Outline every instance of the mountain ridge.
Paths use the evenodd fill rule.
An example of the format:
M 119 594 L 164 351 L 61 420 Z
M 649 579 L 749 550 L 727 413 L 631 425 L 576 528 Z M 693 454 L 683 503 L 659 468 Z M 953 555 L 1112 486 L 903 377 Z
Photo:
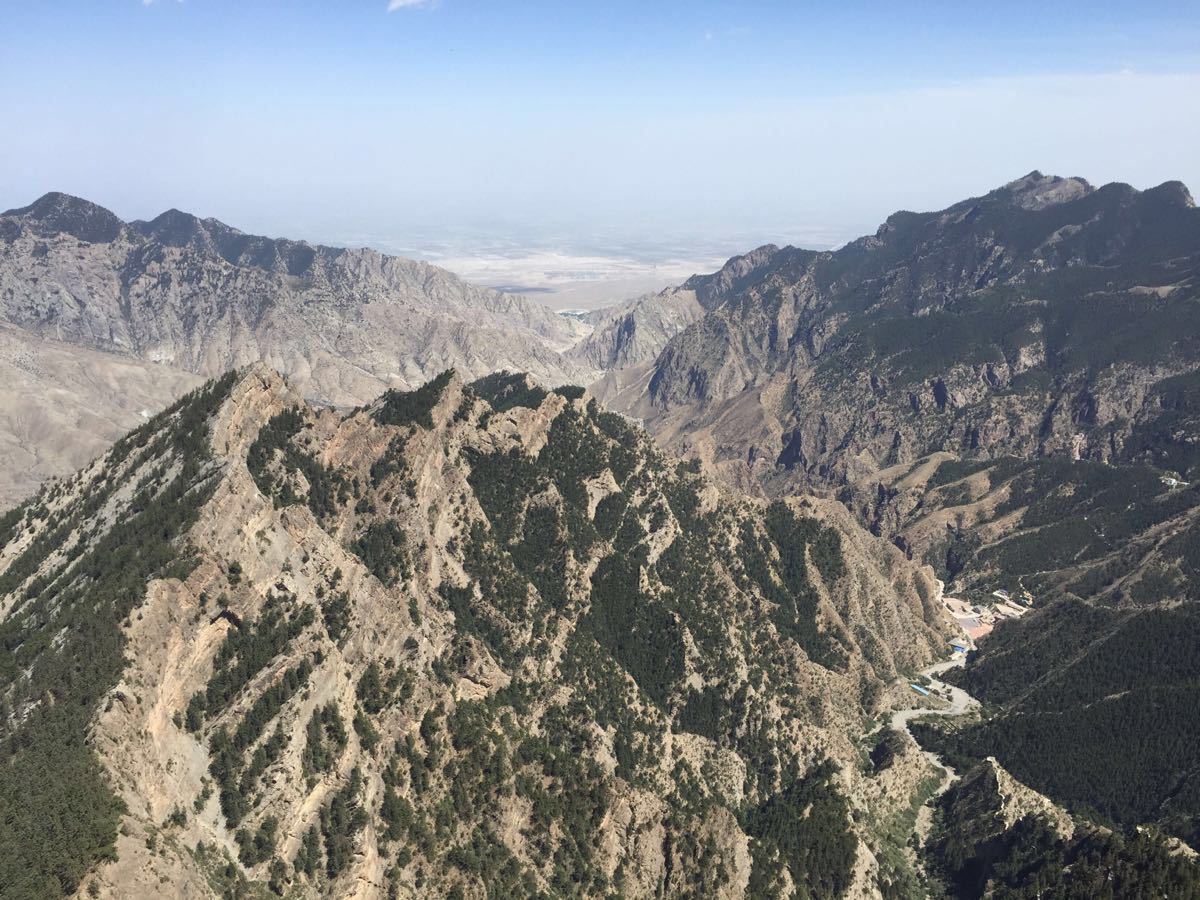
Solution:
M 822 893 L 861 892 L 881 878 L 864 809 L 907 803 L 907 782 L 867 783 L 853 740 L 869 715 L 894 703 L 893 679 L 937 654 L 948 630 L 932 577 L 856 527 L 839 503 L 800 500 L 774 505 L 725 497 L 575 390 L 548 391 L 520 378 L 492 377 L 470 387 L 448 373 L 413 392 L 393 391 L 351 413 L 309 406 L 269 368 L 259 364 L 200 389 L 132 434 L 78 475 L 55 484 L 0 522 L 0 636 L 17 651 L 3 674 L 13 702 L 0 726 L 0 805 L 9 824 L 6 882 L 47 891 L 52 883 L 114 897 L 155 891 L 163 878 L 184 890 L 250 890 L 252 881 L 310 895 L 419 896 L 450 890 L 598 894 L 616 881 L 628 895 L 742 896 L 748 884 L 820 883 Z M 59 752 L 42 737 L 56 710 L 73 710 L 65 735 L 91 734 L 69 774 L 68 792 L 14 807 L 11 781 Z M 38 815 L 82 814 L 73 797 L 99 798 L 80 826 L 96 843 L 37 842 Z M 95 644 L 82 676 L 55 680 L 76 649 L 47 639 L 61 630 Z M 768 823 L 802 814 L 813 822 L 786 840 Z M 85 747 L 93 748 L 106 776 L 87 771 Z M 120 831 L 104 783 L 125 806 Z M 126 530 L 157 535 L 146 545 L 126 539 Z
M 47 447 L 38 442 L 20 450 L 45 459 L 50 474 L 65 474 L 87 461 L 69 450 L 115 439 L 138 421 L 104 387 L 116 373 L 144 366 L 144 382 L 153 386 L 153 372 L 165 366 L 173 371 L 148 407 L 152 413 L 174 401 L 177 386 L 190 377 L 204 379 L 259 358 L 290 375 L 306 396 L 335 405 L 354 406 L 389 388 L 416 385 L 452 366 L 474 378 L 501 369 L 530 371 L 547 383 L 587 380 L 595 371 L 563 354 L 587 329 L 526 298 L 473 286 L 434 266 L 362 249 L 345 249 L 245 234 L 222 223 L 171 210 L 150 221 L 125 223 L 105 208 L 63 193 L 49 193 L 30 205 L 0 214 L 0 320 L 10 326 L 13 358 L 0 364 L 26 366 L 21 360 L 36 360 L 41 382 L 55 390 L 83 392 L 78 405 L 96 410 L 95 429 L 85 419 L 45 411 L 70 438 Z M 87 349 L 79 355 L 95 370 L 96 391 L 73 377 L 59 350 L 71 343 Z M 21 498 L 17 472 L 0 468 L 0 503 Z
M 1052 179 L 1033 173 L 993 192 L 932 213 L 896 213 L 873 235 L 860 238 L 839 250 L 816 254 L 789 248 L 777 249 L 750 284 L 670 340 L 654 363 L 647 387 L 627 396 L 601 391 L 607 401 L 644 419 L 667 439 L 712 440 L 717 466 L 737 470 L 750 458 L 752 471 L 730 473 L 733 483 L 832 485 L 867 474 L 872 456 L 876 468 L 950 448 L 951 434 L 920 409 L 980 420 L 953 424 L 967 434 L 965 451 L 975 439 L 994 453 L 1017 447 L 989 419 L 989 394 L 1006 390 L 1013 380 L 1054 366 L 1070 377 L 1070 352 L 1088 353 L 1086 341 L 1100 343 L 1103 335 L 1086 333 L 1072 344 L 1070 333 L 1073 296 L 1094 307 L 1108 290 L 1114 312 L 1131 317 L 1139 304 L 1160 317 L 1186 315 L 1185 295 L 1194 290 L 1200 220 L 1186 188 L 1174 181 L 1142 192 L 1116 183 L 1092 189 L 1081 180 Z M 858 421 L 886 410 L 896 429 L 883 420 L 859 430 L 830 395 L 849 391 Z M 1191 328 L 1142 325 L 1134 340 L 1186 340 Z M 1125 264 L 1126 280 L 1094 292 L 1081 281 Z M 1041 289 L 1062 295 L 1061 311 L 1038 300 L 1004 299 L 1002 291 L 1028 294 Z M 955 356 L 971 338 L 965 325 L 979 329 L 984 348 L 961 361 Z M 1041 440 L 1049 452 L 1066 450 L 1076 435 L 1058 436 L 1052 428 Z M 1037 436 L 1056 403 L 1046 399 L 1025 433 Z M 1188 356 L 1179 362 L 1162 352 L 1159 380 L 1184 370 Z M 1087 383 L 1067 389 L 1057 406 L 1068 410 Z M 1082 452 L 1104 455 L 1100 428 Z M 1102 376 L 1109 359 L 1099 357 L 1096 371 Z M 1044 191 L 1057 192 L 1055 203 L 1044 203 Z M 934 359 L 924 364 L 915 355 L 930 351 Z M 839 373 L 861 373 L 857 379 L 839 380 Z M 887 329 L 906 329 L 901 337 L 888 336 Z M 944 350 L 936 345 L 948 340 L 960 342 Z M 903 418 L 917 409 L 915 426 Z M 1108 358 L 1122 351 L 1105 345 Z

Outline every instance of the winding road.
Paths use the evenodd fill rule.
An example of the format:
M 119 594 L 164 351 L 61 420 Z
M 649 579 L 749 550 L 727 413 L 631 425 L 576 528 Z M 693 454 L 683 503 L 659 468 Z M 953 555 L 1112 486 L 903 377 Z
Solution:
M 950 696 L 949 706 L 938 708 L 919 707 L 897 710 L 891 715 L 890 723 L 891 729 L 908 732 L 915 739 L 908 727 L 912 720 L 930 716 L 952 717 L 964 715 L 979 709 L 980 702 L 960 688 L 941 681 L 937 676 L 953 668 L 964 667 L 965 656 L 957 653 L 953 658 L 936 663 L 922 670 L 918 675 L 928 677 L 935 691 Z M 921 748 L 921 752 L 932 764 L 946 772 L 946 776 L 934 796 L 939 796 L 947 790 L 959 776 L 938 754 Z M 938 601 L 942 600 L 944 589 L 943 583 L 938 581 Z
M 893 729 L 908 732 L 917 744 L 922 755 L 934 766 L 943 770 L 946 775 L 931 799 L 935 799 L 947 791 L 958 777 L 957 772 L 937 754 L 922 747 L 909 730 L 909 723 L 915 719 L 930 716 L 961 716 L 979 708 L 979 702 L 961 689 L 941 681 L 936 676 L 951 668 L 960 667 L 965 664 L 965 658 L 959 655 L 957 658 L 941 662 L 926 668 L 920 674 L 928 677 L 934 688 L 940 691 L 950 691 L 950 706 L 935 709 L 922 707 L 898 710 L 892 714 L 890 724 Z
M 979 708 L 979 702 L 960 688 L 946 683 L 935 677 L 950 669 L 961 667 L 965 664 L 965 657 L 960 655 L 955 658 L 937 663 L 922 670 L 918 675 L 927 677 L 932 684 L 933 689 L 941 693 L 949 692 L 950 698 L 949 707 L 937 708 L 918 707 L 898 710 L 893 713 L 890 722 L 891 727 L 896 730 L 907 730 L 909 722 L 916 718 L 928 716 L 960 716 Z

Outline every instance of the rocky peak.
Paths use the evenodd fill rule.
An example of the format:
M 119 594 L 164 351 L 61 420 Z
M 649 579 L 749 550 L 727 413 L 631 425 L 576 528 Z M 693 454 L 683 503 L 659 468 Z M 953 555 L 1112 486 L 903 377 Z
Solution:
M 214 218 L 203 218 L 175 209 L 170 209 L 149 222 L 131 222 L 131 227 L 148 239 L 168 247 L 186 247 L 223 259 L 231 265 L 255 268 L 268 272 L 296 276 L 304 275 L 310 268 L 319 250 L 332 258 L 340 252 L 331 248 L 315 248 L 306 242 L 249 235 Z
M 1179 180 L 1170 180 L 1146 191 L 1146 194 L 1161 198 L 1172 205 L 1189 209 L 1195 209 L 1195 202 L 1188 188 Z
M 80 240 L 92 243 L 110 243 L 120 235 L 124 224 L 120 218 L 105 208 L 84 199 L 60 192 L 51 192 L 44 195 L 32 204 L 22 208 L 8 210 L 2 216 L 20 219 L 40 235 L 68 234 Z
M 1005 185 L 994 193 L 1007 197 L 1013 203 L 1021 208 L 1029 210 L 1038 210 L 1054 205 L 1071 201 L 1092 193 L 1095 189 L 1084 179 L 1075 177 L 1067 178 L 1043 175 L 1040 171 L 1035 170 Z
M 191 245 L 206 249 L 214 249 L 212 226 L 216 226 L 220 233 L 225 234 L 235 230 L 213 219 L 205 220 L 172 207 L 150 221 L 137 221 L 130 223 L 131 227 L 144 236 L 152 239 L 165 246 L 181 247 Z
M 682 285 L 682 289 L 694 291 L 698 300 L 705 309 L 715 308 L 730 294 L 738 290 L 745 282 L 773 260 L 780 252 L 780 248 L 773 244 L 767 244 L 741 255 L 730 258 L 720 270 L 710 275 L 694 275 Z

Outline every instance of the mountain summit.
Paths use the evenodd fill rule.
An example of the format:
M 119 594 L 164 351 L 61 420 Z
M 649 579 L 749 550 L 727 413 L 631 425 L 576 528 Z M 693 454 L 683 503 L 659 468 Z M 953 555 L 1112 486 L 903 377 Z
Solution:
M 1035 169 L 1030 173 L 1005 185 L 998 193 L 1007 193 L 1021 209 L 1038 210 L 1057 204 L 1069 202 L 1092 193 L 1095 189 L 1083 178 L 1064 178 L 1056 176 L 1045 176 Z
M 86 200 L 61 192 L 51 192 L 44 195 L 32 204 L 22 208 L 9 210 L 0 215 L 0 219 L 16 220 L 35 230 L 40 236 L 49 237 L 64 234 L 91 243 L 107 243 L 117 239 L 125 224 L 114 214 L 105 208 Z

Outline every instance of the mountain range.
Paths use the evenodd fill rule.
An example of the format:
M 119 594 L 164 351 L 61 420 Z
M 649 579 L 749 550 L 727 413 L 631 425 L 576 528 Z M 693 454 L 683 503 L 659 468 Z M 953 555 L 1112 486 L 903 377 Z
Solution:
M 134 223 L 62 193 L 0 215 L 0 373 L 13 387 L 0 402 L 0 505 L 28 497 L 0 518 L 0 898 L 136 896 L 441 896 L 893 897 L 1200 896 L 1199 706 L 1200 464 L 1200 214 L 1179 182 L 1144 191 L 1034 173 L 936 213 L 896 212 L 876 232 L 830 252 L 766 245 L 672 288 L 572 319 L 519 296 L 473 287 L 441 269 L 380 254 L 255 236 L 177 211 Z M 963 634 L 948 610 L 980 636 L 961 670 L 940 675 L 982 701 L 974 713 L 894 729 L 886 721 L 925 694 L 936 708 L 949 693 L 920 673 Z
M 866 527 L 937 570 L 953 593 L 986 612 L 1001 597 L 1020 597 L 1033 611 L 982 640 L 959 683 L 985 702 L 986 719 L 945 736 L 928 729 L 924 736 L 966 767 L 992 755 L 1030 785 L 1076 811 L 1121 828 L 1154 821 L 1194 845 L 1200 833 L 1200 760 L 1193 710 L 1200 706 L 1200 658 L 1195 651 L 1200 493 L 1197 489 L 1197 387 L 1200 383 L 1200 214 L 1184 186 L 1173 181 L 1147 191 L 1033 174 L 934 214 L 896 213 L 875 234 L 828 253 L 768 247 L 726 266 L 734 291 L 669 340 L 654 359 L 605 376 L 595 390 L 610 406 L 642 418 L 663 444 L 694 459 L 734 489 L 773 497 L 809 490 L 840 498 Z
M 1195 370 L 1200 217 L 1185 187 L 1174 181 L 1144 192 L 1116 183 L 1095 189 L 1084 180 L 1048 177 L 1036 172 L 983 196 L 931 213 L 895 213 L 874 233 L 833 252 L 767 247 L 729 263 L 720 277 L 732 287 L 713 308 L 670 340 L 637 380 L 626 375 L 624 388 L 604 392 L 611 406 L 638 415 L 671 446 L 684 447 L 735 483 L 776 493 L 799 487 L 838 487 L 937 451 L 1029 457 L 1059 454 L 1117 462 L 1143 458 L 1187 469 L 1188 459 L 1167 459 L 1145 444 L 1164 410 L 1163 381 Z
M 171 210 L 150 221 L 124 222 L 110 211 L 79 198 L 52 192 L 28 206 L 0 214 L 0 321 L 6 325 L 0 369 L 31 388 L 5 400 L 0 415 L 12 423 L 18 446 L 0 469 L 0 501 L 21 499 L 41 478 L 69 473 L 141 420 L 140 411 L 157 412 L 188 388 L 235 367 L 261 359 L 289 377 L 307 398 L 349 407 L 372 399 L 385 388 L 416 386 L 451 366 L 471 378 L 504 369 L 527 371 L 549 384 L 585 380 L 593 370 L 562 355 L 587 329 L 526 298 L 478 288 L 439 268 L 366 250 L 345 249 L 247 235 L 218 221 Z M 89 379 L 76 378 L 66 346 L 86 348 L 76 359 L 86 363 Z M 135 381 L 142 399 L 134 404 L 119 386 Z M 65 408 L 56 398 L 70 394 Z

